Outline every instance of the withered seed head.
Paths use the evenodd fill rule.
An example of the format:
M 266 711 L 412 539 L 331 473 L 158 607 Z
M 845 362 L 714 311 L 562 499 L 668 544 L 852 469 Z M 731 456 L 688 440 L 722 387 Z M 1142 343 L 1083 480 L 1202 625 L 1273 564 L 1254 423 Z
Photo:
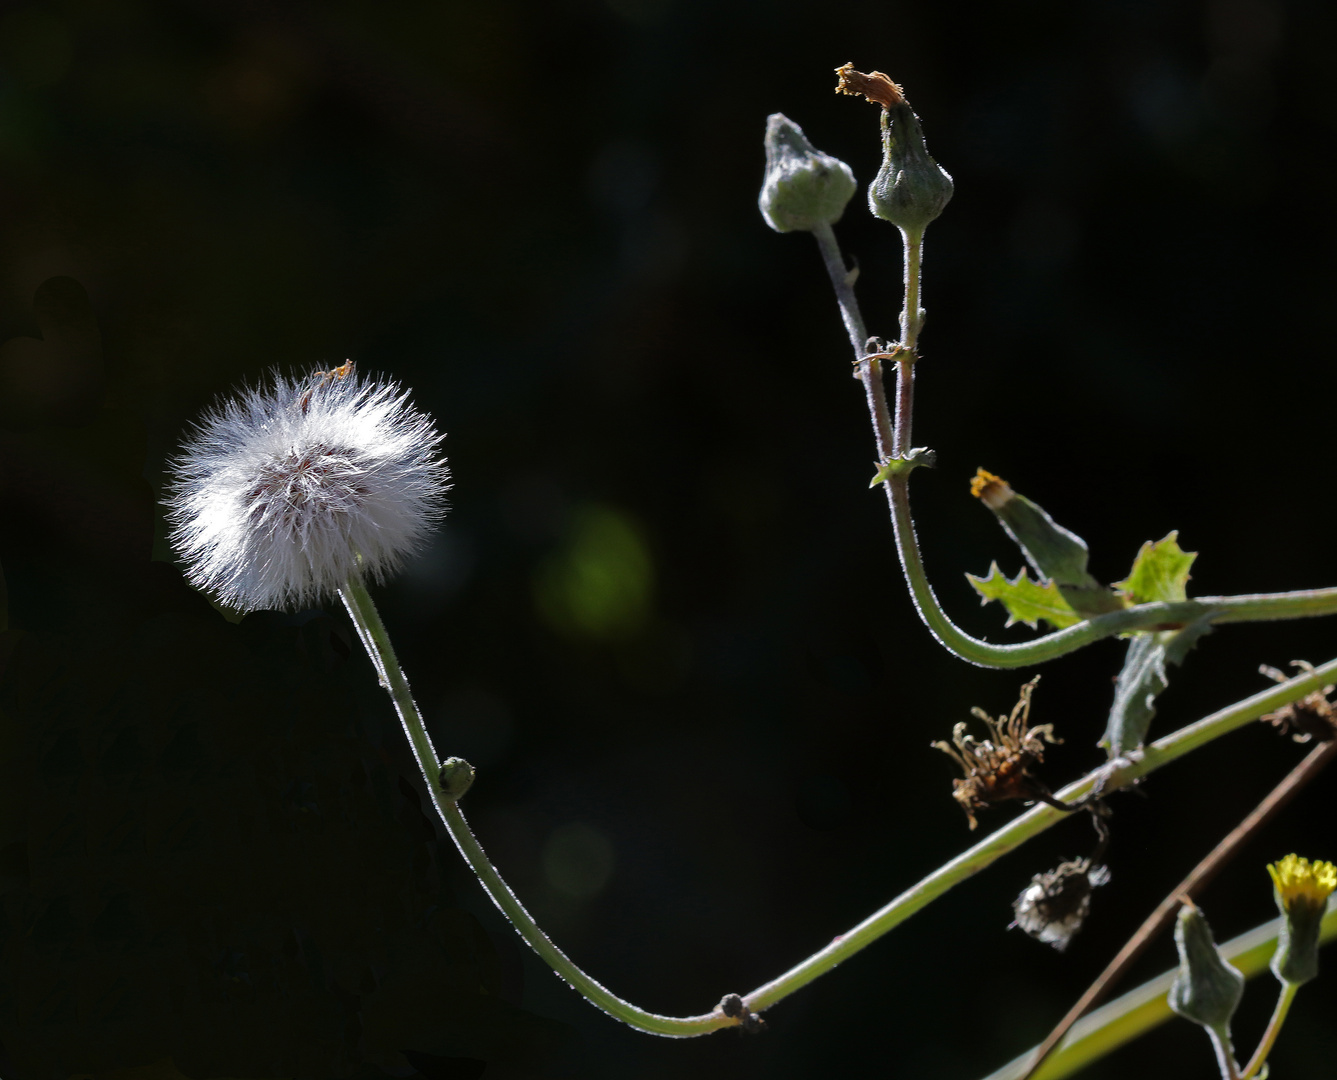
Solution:
M 1294 743 L 1305 743 L 1313 741 L 1328 742 L 1337 736 L 1337 709 L 1328 699 L 1335 689 L 1334 685 L 1327 685 L 1260 718 L 1276 727 L 1281 734 L 1290 733 Z M 1290 678 L 1282 672 L 1267 665 L 1261 665 L 1259 671 L 1279 683 L 1288 682 Z M 1315 667 L 1307 661 L 1295 660 L 1290 664 L 1305 673 L 1312 673 Z
M 937 741 L 931 745 L 952 757 L 963 768 L 964 778 L 953 780 L 953 796 L 965 811 L 971 830 L 978 827 L 974 812 L 997 802 L 1020 799 L 1031 800 L 1050 795 L 1045 785 L 1030 773 L 1031 766 L 1042 763 L 1045 743 L 1055 744 L 1063 741 L 1054 736 L 1051 723 L 1028 728 L 1031 695 L 1039 680 L 1038 676 L 1021 688 L 1020 698 L 1009 715 L 1001 715 L 995 720 L 981 709 L 973 708 L 971 714 L 984 721 L 990 737 L 982 742 L 966 733 L 966 723 L 959 723 L 954 727 L 952 743 Z
M 1061 864 L 1051 872 L 1034 875 L 1031 885 L 1022 892 L 1013 905 L 1015 918 L 1010 927 L 1019 927 L 1030 936 L 1063 952 L 1082 925 L 1090 910 L 1090 896 L 1092 889 L 1105 884 L 1109 878 L 1108 868 L 1101 866 L 1093 867 L 1090 859 L 1075 859 Z

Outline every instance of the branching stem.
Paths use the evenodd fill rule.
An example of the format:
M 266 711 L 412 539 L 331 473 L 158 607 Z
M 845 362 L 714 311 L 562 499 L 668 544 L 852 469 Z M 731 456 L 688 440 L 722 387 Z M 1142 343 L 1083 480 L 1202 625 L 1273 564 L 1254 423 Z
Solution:
M 898 555 L 916 610 L 937 641 L 959 658 L 984 667 L 1013 668 L 1046 662 L 1108 637 L 1137 630 L 1183 626 L 1207 616 L 1213 624 L 1313 617 L 1337 613 L 1337 588 L 1219 597 L 1201 597 L 1179 603 L 1144 604 L 1093 618 L 1024 643 L 995 644 L 974 637 L 959 628 L 944 611 L 927 578 L 915 532 L 908 491 L 909 472 L 886 479 L 883 485 L 890 507 Z M 865 359 L 864 322 L 833 229 L 827 226 L 813 232 L 833 284 L 863 382 L 880 461 L 908 453 L 913 407 L 914 359 L 919 323 L 920 242 L 906 238 L 905 257 L 906 300 L 901 321 L 906 335 L 901 346 L 910 350 L 908 359 L 898 361 L 897 422 L 894 431 L 883 388 L 880 362 Z
M 718 1006 L 710 1013 L 686 1017 L 670 1017 L 648 1012 L 610 992 L 570 960 L 541 930 L 494 867 L 470 829 L 458 805 L 439 785 L 440 763 L 385 628 L 363 581 L 353 578 L 339 592 L 377 671 L 387 686 L 434 805 L 451 838 L 491 898 L 524 939 L 555 972 L 595 1005 L 638 1030 L 673 1037 L 691 1037 L 741 1023 L 737 1016 L 725 1016 Z M 759 1013 L 854 955 L 944 893 L 1068 816 L 1053 806 L 1040 803 L 938 869 L 809 958 L 742 998 L 745 1011 Z M 1100 780 L 1105 791 L 1117 790 L 1211 741 L 1319 688 L 1337 677 L 1336 659 L 1285 682 L 1278 684 L 1185 727 L 1132 754 L 1096 770 L 1057 793 L 1056 798 L 1068 804 L 1086 794 Z

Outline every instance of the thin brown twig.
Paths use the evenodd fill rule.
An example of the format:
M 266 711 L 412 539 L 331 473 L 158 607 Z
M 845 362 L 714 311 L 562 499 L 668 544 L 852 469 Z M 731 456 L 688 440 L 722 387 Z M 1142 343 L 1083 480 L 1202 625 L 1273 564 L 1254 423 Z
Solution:
M 1102 1000 L 1145 949 L 1170 922 L 1184 898 L 1205 886 L 1229 861 L 1248 837 L 1264 825 L 1337 754 L 1337 738 L 1317 746 L 1278 784 L 1238 826 L 1222 840 L 1156 908 L 1039 1047 L 1030 1065 L 1017 1080 L 1029 1080 L 1036 1072 L 1078 1019 Z

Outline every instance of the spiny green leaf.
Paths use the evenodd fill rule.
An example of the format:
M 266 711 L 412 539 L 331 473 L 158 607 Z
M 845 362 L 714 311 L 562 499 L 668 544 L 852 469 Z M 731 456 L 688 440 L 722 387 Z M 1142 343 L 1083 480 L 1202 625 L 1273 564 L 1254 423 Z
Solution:
M 1022 568 L 1014 580 L 1007 579 L 994 561 L 991 565 L 988 576 L 984 578 L 966 575 L 973 588 L 983 597 L 983 602 L 998 600 L 1008 611 L 1008 627 L 1019 620 L 1034 628 L 1041 617 L 1059 630 L 1082 621 L 1082 616 L 1074 611 L 1052 580 L 1038 582 L 1029 578 L 1026 568 Z
M 1137 556 L 1129 576 L 1123 581 L 1115 583 L 1114 587 L 1130 594 L 1135 603 L 1163 602 L 1177 602 L 1186 600 L 1186 584 L 1190 577 L 1189 570 L 1197 556 L 1197 552 L 1183 552 L 1177 542 L 1177 531 L 1173 531 L 1160 541 L 1144 543 Z
M 1114 701 L 1100 745 L 1108 750 L 1111 758 L 1118 757 L 1141 746 L 1156 712 L 1155 700 L 1168 686 L 1167 663 L 1179 666 L 1200 638 L 1212 629 L 1207 616 L 1181 629 L 1137 634 L 1130 639 L 1125 663 L 1116 680 Z

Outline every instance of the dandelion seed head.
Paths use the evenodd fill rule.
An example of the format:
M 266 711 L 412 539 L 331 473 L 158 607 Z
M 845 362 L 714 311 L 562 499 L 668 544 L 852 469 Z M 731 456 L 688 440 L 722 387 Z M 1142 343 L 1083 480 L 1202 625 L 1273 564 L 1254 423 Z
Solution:
M 395 572 L 418 547 L 443 515 L 449 473 L 439 449 L 442 438 L 429 417 L 415 409 L 397 383 L 362 377 L 349 364 L 330 373 L 319 372 L 299 381 L 276 375 L 266 384 L 219 402 L 204 415 L 171 465 L 168 508 L 171 544 L 185 565 L 189 581 L 224 604 L 245 611 L 270 608 L 299 609 L 332 595 L 354 573 L 378 582 Z

